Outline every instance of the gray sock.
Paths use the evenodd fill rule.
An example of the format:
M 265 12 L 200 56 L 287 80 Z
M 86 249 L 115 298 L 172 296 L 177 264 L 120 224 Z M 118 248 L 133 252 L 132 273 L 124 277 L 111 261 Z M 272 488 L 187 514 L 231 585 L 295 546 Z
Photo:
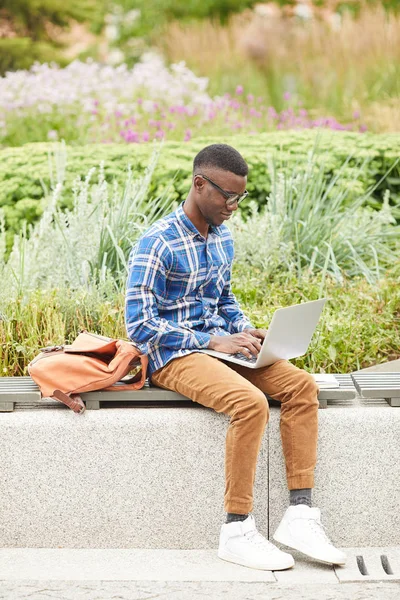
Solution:
M 231 513 L 227 513 L 227 517 L 225 523 L 227 523 L 235 521 L 243 521 L 248 518 L 248 514 L 241 514 Z
M 290 490 L 290 505 L 305 504 L 311 508 L 312 505 L 311 500 L 311 488 L 305 488 L 303 489 L 298 489 Z

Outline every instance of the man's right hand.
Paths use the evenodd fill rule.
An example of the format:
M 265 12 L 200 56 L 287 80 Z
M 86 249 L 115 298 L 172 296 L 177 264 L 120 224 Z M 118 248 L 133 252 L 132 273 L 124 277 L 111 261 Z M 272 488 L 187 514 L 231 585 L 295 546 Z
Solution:
M 219 336 L 211 335 L 210 342 L 207 348 L 217 351 L 229 354 L 241 353 L 250 358 L 253 356 L 251 355 L 257 356 L 261 348 L 261 344 L 259 339 L 244 330 L 243 332 L 225 336 L 226 335 Z

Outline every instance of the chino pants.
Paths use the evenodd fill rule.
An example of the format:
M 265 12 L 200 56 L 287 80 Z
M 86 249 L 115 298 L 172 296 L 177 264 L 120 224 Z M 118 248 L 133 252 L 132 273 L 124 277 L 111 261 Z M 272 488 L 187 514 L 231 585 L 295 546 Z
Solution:
M 226 438 L 224 511 L 233 513 L 244 514 L 253 511 L 253 492 L 257 461 L 264 431 L 269 418 L 269 404 L 264 393 L 281 402 L 280 413 L 280 430 L 286 469 L 288 489 L 314 488 L 314 471 L 316 463 L 318 430 L 318 387 L 311 375 L 286 360 L 281 360 L 267 367 L 253 369 L 220 360 L 207 354 L 195 352 L 185 356 L 174 359 L 152 374 L 151 382 L 158 387 L 178 392 L 195 402 L 231 416 Z

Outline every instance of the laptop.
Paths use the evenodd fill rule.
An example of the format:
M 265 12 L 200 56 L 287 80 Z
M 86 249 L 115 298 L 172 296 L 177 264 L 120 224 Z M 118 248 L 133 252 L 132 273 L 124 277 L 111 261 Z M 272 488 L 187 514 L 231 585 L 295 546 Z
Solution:
M 241 353 L 230 354 L 208 349 L 203 349 L 200 351 L 215 357 L 251 368 L 258 368 L 270 365 L 279 360 L 299 357 L 306 353 L 327 298 L 326 298 L 278 309 L 274 313 L 259 354 L 250 358 Z

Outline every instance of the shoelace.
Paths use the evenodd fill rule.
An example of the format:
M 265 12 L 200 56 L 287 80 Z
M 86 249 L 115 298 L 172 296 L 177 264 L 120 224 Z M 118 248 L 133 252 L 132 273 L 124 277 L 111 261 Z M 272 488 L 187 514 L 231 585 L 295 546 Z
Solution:
M 330 545 L 332 545 L 332 544 L 326 533 L 324 525 L 319 521 L 317 519 L 311 518 L 309 519 L 310 527 L 314 533 L 315 532 L 320 539 Z
M 269 551 L 276 550 L 276 547 L 268 540 L 256 530 L 252 530 L 244 534 L 247 539 L 253 544 L 257 546 L 263 547 Z

